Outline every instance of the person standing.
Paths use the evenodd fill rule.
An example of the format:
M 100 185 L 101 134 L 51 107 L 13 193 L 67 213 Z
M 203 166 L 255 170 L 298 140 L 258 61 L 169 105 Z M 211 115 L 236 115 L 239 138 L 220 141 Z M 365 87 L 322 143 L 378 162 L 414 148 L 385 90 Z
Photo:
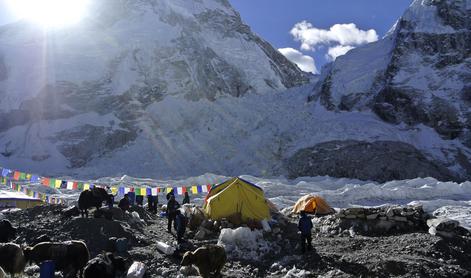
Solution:
M 177 233 L 177 241 L 179 244 L 182 243 L 184 234 L 186 229 L 187 224 L 187 220 L 185 216 L 182 214 L 181 214 L 180 210 L 177 210 L 176 213 L 175 221 L 174 223 L 175 227 L 174 227 Z
M 171 196 L 175 196 L 174 190 L 172 189 L 171 191 L 167 193 L 166 197 L 167 201 L 169 201 Z
M 182 203 L 183 205 L 185 204 L 189 204 L 190 202 L 190 198 L 188 192 L 185 192 L 184 198 Z
M 153 198 L 152 212 L 155 214 L 157 214 L 158 206 L 158 196 L 156 195 L 157 196 L 153 196 L 153 197 L 152 200 Z
M 174 195 L 170 195 L 169 198 L 169 200 L 167 204 L 167 208 L 166 210 L 168 221 L 168 232 L 171 233 L 172 223 L 175 219 L 177 214 L 177 211 L 180 206 L 180 204 L 175 200 L 175 196 Z
M 144 196 L 140 195 L 137 195 L 135 198 L 136 204 L 137 206 L 141 206 L 142 208 L 144 200 Z
M 149 195 L 147 196 L 148 200 L 148 208 L 149 212 L 156 214 L 157 212 L 157 203 L 158 197 L 156 196 Z
M 305 253 L 307 244 L 307 248 L 310 252 L 312 249 L 312 230 L 313 226 L 311 218 L 306 215 L 305 211 L 301 211 L 300 216 L 301 214 L 301 217 L 298 224 L 298 229 L 301 233 L 301 243 L 302 253 Z
M 125 194 L 123 198 L 124 199 L 121 199 L 118 205 L 118 207 L 122 209 L 124 211 L 125 211 L 129 210 L 130 206 L 130 202 L 129 199 L 128 194 Z

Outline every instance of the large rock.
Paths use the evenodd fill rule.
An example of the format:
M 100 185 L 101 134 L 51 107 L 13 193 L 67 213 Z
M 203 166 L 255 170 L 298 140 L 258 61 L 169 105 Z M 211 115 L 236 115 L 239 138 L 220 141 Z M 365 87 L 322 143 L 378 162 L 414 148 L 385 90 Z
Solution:
M 351 140 L 349 141 L 334 141 L 322 143 L 310 148 L 300 150 L 284 163 L 291 178 L 306 176 L 322 176 L 326 175 L 334 177 L 344 177 L 383 182 L 391 180 L 397 180 L 414 178 L 419 177 L 434 177 L 440 180 L 448 180 L 457 179 L 449 170 L 435 162 L 428 159 L 419 151 L 411 145 L 405 143 L 388 141 L 368 142 L 356 141 Z

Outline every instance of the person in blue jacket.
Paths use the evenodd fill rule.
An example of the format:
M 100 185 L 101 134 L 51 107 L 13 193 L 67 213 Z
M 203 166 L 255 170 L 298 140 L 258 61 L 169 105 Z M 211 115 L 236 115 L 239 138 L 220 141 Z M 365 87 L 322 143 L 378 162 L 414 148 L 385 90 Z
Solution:
M 301 211 L 300 216 L 301 214 L 301 217 L 298 224 L 298 229 L 301 233 L 301 244 L 302 252 L 303 254 L 306 250 L 306 246 L 307 244 L 307 248 L 310 252 L 313 248 L 312 247 L 312 237 L 311 235 L 313 226 L 311 218 L 306 215 L 305 211 Z
M 183 242 L 183 238 L 186 228 L 187 224 L 187 220 L 185 216 L 182 214 L 180 210 L 177 210 L 174 224 L 174 227 L 177 233 L 177 241 L 179 244 Z

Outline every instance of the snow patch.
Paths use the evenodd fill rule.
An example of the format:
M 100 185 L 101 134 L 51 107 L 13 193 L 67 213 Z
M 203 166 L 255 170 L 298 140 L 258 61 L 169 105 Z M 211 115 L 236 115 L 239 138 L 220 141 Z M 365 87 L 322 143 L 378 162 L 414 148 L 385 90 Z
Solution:
M 264 240 L 262 231 L 258 230 L 252 230 L 246 227 L 240 227 L 236 229 L 222 229 L 218 240 L 218 244 L 224 247 L 227 253 L 230 258 L 235 258 L 252 260 L 257 261 L 267 254 L 273 251 L 273 247 L 270 242 Z

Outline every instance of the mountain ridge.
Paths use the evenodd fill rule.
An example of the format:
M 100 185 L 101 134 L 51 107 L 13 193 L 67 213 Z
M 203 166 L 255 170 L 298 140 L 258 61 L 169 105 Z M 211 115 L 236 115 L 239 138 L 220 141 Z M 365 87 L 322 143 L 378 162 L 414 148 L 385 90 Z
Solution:
M 458 97 L 456 92 L 469 86 L 469 54 L 461 36 L 469 36 L 467 15 L 471 9 L 468 1 L 449 0 L 440 2 L 416 0 L 390 33 L 380 41 L 352 50 L 324 68 L 318 82 L 306 83 L 309 78 L 265 41 L 252 33 L 226 1 L 206 0 L 192 2 L 161 0 L 105 1 L 101 3 L 116 5 L 115 12 L 88 24 L 82 33 L 60 34 L 68 39 L 50 44 L 54 55 L 65 55 L 74 61 L 72 68 L 67 66 L 67 59 L 61 60 L 53 72 L 45 71 L 54 84 L 43 85 L 33 71 L 11 66 L 5 51 L 11 54 L 22 50 L 13 42 L 37 41 L 37 34 L 20 24 L 0 29 L 0 69 L 7 68 L 7 78 L 0 82 L 0 162 L 3 166 L 46 175 L 73 175 L 79 177 L 96 177 L 126 175 L 157 178 L 195 176 L 203 174 L 273 176 L 328 175 L 363 179 L 368 177 L 368 164 L 364 164 L 365 150 L 372 149 L 379 154 L 392 152 L 402 155 L 397 160 L 406 162 L 409 156 L 422 166 L 431 165 L 440 171 L 418 170 L 417 176 L 429 175 L 442 180 L 469 180 L 471 169 L 469 147 L 465 144 L 469 131 L 464 117 L 469 106 L 468 102 Z M 388 160 L 395 156 L 385 157 L 384 165 L 397 165 L 377 172 L 370 178 L 383 181 L 390 177 L 411 178 L 410 171 L 401 171 L 401 165 Z M 90 40 L 84 40 L 90 26 L 114 35 L 105 37 L 89 35 Z M 3 36 L 13 28 L 26 30 L 7 40 Z M 25 97 L 21 92 L 30 87 L 37 89 L 37 94 Z M 126 46 L 147 38 L 136 51 Z M 432 107 L 432 95 L 439 96 L 444 100 Z M 9 86 L 21 93 L 4 96 Z M 459 130 L 456 134 L 454 114 L 459 115 Z M 88 53 L 82 60 L 66 55 Z M 455 26 L 461 26 L 458 31 L 443 22 L 442 17 Z M 80 47 L 72 48 L 70 41 L 81 41 Z M 440 56 L 431 55 L 440 44 Z M 436 22 L 423 23 L 426 18 L 436 18 Z M 199 86 L 208 90 L 183 90 Z M 104 48 L 120 42 L 115 50 Z M 327 160 L 320 168 L 317 163 L 321 158 Z M 154 52 L 142 47 L 154 44 Z M 132 4 L 140 4 L 130 10 L 124 8 Z M 32 76 L 33 82 L 20 82 Z M 351 159 L 339 159 L 347 153 Z M 152 36 L 162 38 L 155 43 Z M 101 60 L 111 57 L 106 63 Z

